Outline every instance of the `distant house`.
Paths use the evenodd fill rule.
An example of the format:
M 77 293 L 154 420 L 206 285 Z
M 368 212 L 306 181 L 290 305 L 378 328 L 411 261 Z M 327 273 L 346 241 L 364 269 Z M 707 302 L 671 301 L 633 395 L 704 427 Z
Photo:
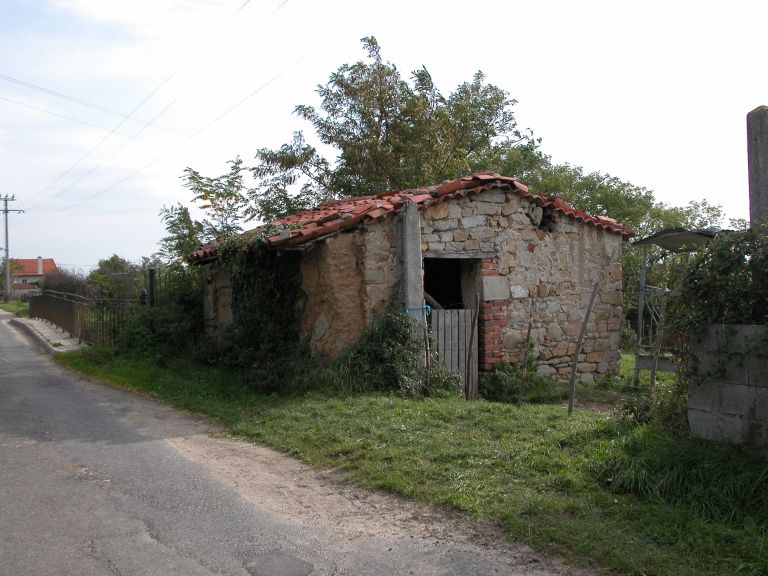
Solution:
M 371 322 L 374 314 L 394 305 L 417 316 L 426 303 L 432 308 L 430 323 L 439 353 L 448 358 L 462 350 L 454 341 L 467 328 L 469 351 L 459 353 L 458 370 L 469 362 L 481 372 L 489 372 L 499 360 L 518 361 L 528 329 L 535 347 L 534 358 L 541 375 L 567 380 L 593 284 L 599 280 L 599 290 L 577 365 L 579 379 L 589 380 L 617 372 L 619 365 L 619 346 L 622 324 L 622 243 L 634 232 L 608 217 L 585 214 L 558 197 L 544 198 L 534 195 L 518 180 L 492 173 L 480 173 L 436 186 L 333 201 L 271 223 L 283 230 L 265 240 L 272 249 L 299 256 L 302 292 L 300 337 L 315 352 L 332 359 L 349 347 Z M 205 320 L 210 335 L 217 335 L 232 319 L 232 288 L 230 271 L 216 263 L 216 246 L 202 246 L 190 256 L 190 261 L 205 266 Z
M 46 258 L 38 257 L 35 259 L 12 259 L 11 267 L 12 285 L 12 290 L 15 297 L 24 300 L 33 292 L 39 290 L 40 282 L 46 274 L 58 271 L 56 263 L 52 258 Z

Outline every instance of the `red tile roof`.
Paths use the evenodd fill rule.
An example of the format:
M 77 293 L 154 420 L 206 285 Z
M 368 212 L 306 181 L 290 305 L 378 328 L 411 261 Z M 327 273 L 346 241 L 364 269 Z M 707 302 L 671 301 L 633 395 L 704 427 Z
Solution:
M 12 276 L 17 276 L 21 277 L 26 276 L 34 276 L 38 275 L 38 260 L 36 259 L 11 259 L 12 264 L 11 267 Z M 42 268 L 43 274 L 54 272 L 58 269 L 55 261 L 51 258 L 42 258 Z
M 375 196 L 362 196 L 326 202 L 314 208 L 270 222 L 268 226 L 285 227 L 282 231 L 266 239 L 271 246 L 285 248 L 297 246 L 356 226 L 363 222 L 378 219 L 400 211 L 406 201 L 415 201 L 420 209 L 447 200 L 472 195 L 477 195 L 492 189 L 500 189 L 533 200 L 538 206 L 550 209 L 590 225 L 621 234 L 626 237 L 632 235 L 635 231 L 619 224 L 612 218 L 592 216 L 576 209 L 560 197 L 544 198 L 530 193 L 527 186 L 511 177 L 501 176 L 491 171 L 472 175 L 438 185 L 407 190 L 386 192 Z M 188 259 L 193 262 L 205 261 L 216 256 L 215 245 L 200 246 Z

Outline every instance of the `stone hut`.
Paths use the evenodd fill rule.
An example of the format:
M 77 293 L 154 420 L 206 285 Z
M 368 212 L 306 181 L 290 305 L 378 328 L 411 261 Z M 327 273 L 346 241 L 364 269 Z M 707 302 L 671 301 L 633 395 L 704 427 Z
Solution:
M 500 360 L 518 361 L 530 320 L 535 362 L 541 375 L 558 379 L 567 379 L 594 282 L 599 281 L 599 290 L 585 335 L 578 365 L 579 379 L 588 380 L 617 372 L 619 363 L 619 346 L 622 323 L 622 243 L 633 232 L 610 218 L 592 216 L 577 210 L 559 197 L 544 198 L 531 194 L 520 181 L 493 173 L 480 173 L 436 186 L 333 201 L 271 223 L 283 230 L 266 240 L 273 249 L 300 251 L 301 282 L 304 295 L 300 334 L 312 350 L 330 359 L 347 349 L 371 322 L 375 314 L 395 304 L 407 311 L 420 310 L 426 301 L 437 307 L 476 310 L 479 371 L 488 372 Z M 205 246 L 192 253 L 189 261 L 206 265 L 206 326 L 214 334 L 230 321 L 231 284 L 227 271 L 216 268 L 215 247 Z

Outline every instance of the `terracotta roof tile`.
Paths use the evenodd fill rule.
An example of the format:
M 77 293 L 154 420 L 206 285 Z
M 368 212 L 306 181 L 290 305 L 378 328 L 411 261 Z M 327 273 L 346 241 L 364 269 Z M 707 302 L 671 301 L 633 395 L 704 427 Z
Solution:
M 12 264 L 11 268 L 12 276 L 33 276 L 38 275 L 38 261 L 36 257 L 31 259 L 12 259 Z M 54 272 L 58 269 L 54 259 L 50 258 L 42 258 L 42 270 L 43 274 Z
M 592 216 L 576 209 L 560 197 L 544 198 L 530 193 L 528 187 L 511 177 L 501 176 L 492 172 L 483 172 L 434 186 L 401 191 L 390 191 L 374 196 L 364 196 L 325 202 L 314 208 L 273 221 L 269 225 L 290 227 L 290 232 L 273 235 L 265 240 L 274 247 L 294 247 L 354 227 L 367 220 L 380 218 L 396 212 L 401 208 L 406 200 L 416 202 L 420 208 L 454 198 L 480 194 L 491 189 L 500 189 L 531 199 L 539 206 L 547 208 L 591 225 L 628 236 L 634 233 L 631 229 L 620 225 L 612 218 Z M 215 246 L 202 246 L 188 257 L 193 262 L 206 261 L 216 256 Z

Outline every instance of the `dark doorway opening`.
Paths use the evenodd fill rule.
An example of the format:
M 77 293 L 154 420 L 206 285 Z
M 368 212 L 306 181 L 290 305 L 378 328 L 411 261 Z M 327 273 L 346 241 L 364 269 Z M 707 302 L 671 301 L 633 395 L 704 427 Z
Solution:
M 424 258 L 424 291 L 434 298 L 445 309 L 465 309 L 462 291 L 462 262 L 456 259 L 434 258 Z
M 478 293 L 479 260 L 463 258 L 426 257 L 423 262 L 424 266 L 424 292 L 430 296 L 444 309 L 471 309 L 476 308 L 475 298 Z

